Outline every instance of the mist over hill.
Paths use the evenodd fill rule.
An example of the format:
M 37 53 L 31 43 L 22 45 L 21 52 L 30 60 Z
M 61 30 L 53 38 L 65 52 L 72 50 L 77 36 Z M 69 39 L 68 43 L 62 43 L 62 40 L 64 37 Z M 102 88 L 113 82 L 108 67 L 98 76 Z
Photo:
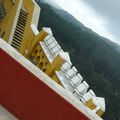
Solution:
M 102 37 L 95 33 L 91 30 L 87 28 L 78 21 L 68 13 L 62 10 L 58 9 L 55 8 L 47 4 L 45 4 L 38 2 L 42 9 L 39 24 L 39 30 L 41 30 L 42 26 L 49 27 L 52 29 L 54 36 L 64 50 L 69 52 L 71 57 L 72 62 L 76 67 L 83 77 L 88 83 L 90 85 L 91 89 L 93 89 L 97 96 L 105 97 L 106 101 L 106 112 L 104 116 L 104 120 L 120 120 L 120 68 L 120 58 L 119 45 L 116 44 L 112 42 L 107 39 Z

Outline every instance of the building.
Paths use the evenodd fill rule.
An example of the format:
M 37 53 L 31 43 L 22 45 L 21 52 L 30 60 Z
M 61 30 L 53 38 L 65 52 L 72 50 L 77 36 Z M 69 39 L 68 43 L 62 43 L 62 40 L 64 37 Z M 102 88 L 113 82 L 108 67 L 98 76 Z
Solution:
M 31 43 L 35 36 L 32 30 L 31 24 L 32 25 L 33 23 L 36 27 L 38 24 L 40 13 L 40 8 L 34 0 L 1 0 L 0 3 L 0 36 L 13 47 L 21 53 L 24 54 L 25 50 L 29 47 L 30 47 Z
M 39 34 L 37 35 L 40 37 L 37 37 L 38 39 L 32 43 L 32 47 L 29 48 L 28 51 L 25 56 L 33 63 L 37 66 L 50 77 L 55 81 L 66 89 L 74 95 L 77 99 L 82 101 L 86 106 L 92 110 L 97 114 L 100 116 L 102 116 L 105 111 L 105 102 L 104 98 L 99 98 L 99 104 L 96 105 L 96 102 L 92 100 L 93 96 L 96 100 L 96 101 L 98 100 L 96 96 L 92 90 L 91 89 L 88 93 L 89 86 L 87 82 L 82 80 L 84 79 L 83 78 L 74 66 L 72 66 L 72 65 L 69 54 L 66 52 L 64 52 L 53 36 L 52 30 L 49 28 L 43 28 Z M 98 108 L 100 109 L 97 109 Z
M 9 117 L 9 111 L 15 115 L 18 119 L 25 120 L 29 119 L 34 120 L 40 119 L 39 111 L 43 112 L 43 114 L 48 114 L 43 110 L 47 108 L 46 104 L 50 105 L 51 101 L 54 107 L 53 112 L 57 111 L 57 106 L 59 112 L 57 112 L 58 115 L 62 114 L 61 118 L 66 115 L 66 119 L 70 118 L 74 120 L 77 120 L 78 117 L 72 118 L 70 116 L 74 115 L 83 116 L 83 119 L 88 120 L 86 119 L 101 120 L 100 116 L 101 117 L 105 111 L 105 98 L 97 97 L 88 84 L 81 75 L 72 63 L 70 59 L 69 53 L 64 51 L 58 43 L 53 34 L 50 28 L 43 27 L 40 33 L 37 28 L 41 9 L 34 0 L 0 0 L 0 39 L 0 48 L 1 52 L 0 57 L 4 57 L 7 59 L 11 59 L 10 56 L 16 60 L 12 60 L 14 65 L 13 66 L 9 65 L 10 62 L 6 60 L 8 63 L 1 62 L 1 66 L 3 64 L 3 69 L 0 69 L 1 71 L 3 80 L 0 80 L 1 87 L 0 89 L 1 93 L 0 95 L 1 101 L 0 105 L 1 111 L 7 111 Z M 21 100 L 24 98 L 24 94 L 27 95 L 25 92 L 28 87 L 29 91 L 28 93 L 30 96 L 34 95 L 34 101 L 36 101 L 36 104 L 31 104 L 35 102 L 28 103 L 32 105 L 31 108 L 35 108 L 36 112 L 33 113 L 33 116 L 29 116 L 28 118 L 27 113 L 32 114 L 32 111 L 30 111 L 30 106 L 24 106 Z M 50 88 L 56 92 L 56 89 L 52 89 L 58 87 L 57 90 L 58 90 L 56 94 L 62 96 L 62 98 L 55 98 L 55 94 L 51 97 L 50 102 L 46 101 L 44 97 L 44 91 L 47 95 L 48 92 L 47 100 L 49 95 Z M 36 89 L 34 85 L 34 79 L 38 85 L 39 90 L 43 92 L 43 98 L 40 103 L 36 100 L 37 98 L 34 89 Z M 71 115 L 67 114 L 63 115 L 65 113 L 64 109 L 59 107 L 63 107 L 68 105 L 68 103 L 72 104 L 71 111 Z M 40 88 L 41 85 L 44 86 L 43 84 L 36 81 L 40 81 L 44 82 L 43 79 L 48 82 L 45 88 L 49 90 L 45 92 L 45 90 Z M 8 88 L 9 80 L 13 79 L 15 82 L 15 87 L 14 84 L 10 85 L 13 89 Z M 14 95 L 6 91 L 5 94 L 5 98 L 3 92 L 4 88 L 8 89 L 7 90 L 15 91 Z M 14 76 L 12 72 L 15 72 L 17 65 L 20 69 L 21 73 L 18 72 Z M 49 114 L 52 120 L 57 117 L 57 116 L 50 112 Z M 64 98 L 69 102 L 65 103 L 60 102 L 60 106 L 55 103 L 61 100 L 65 102 Z M 28 80 L 24 87 L 19 82 L 24 82 L 25 78 Z M 12 100 L 9 98 L 5 101 L 6 93 L 9 97 L 13 96 Z M 24 104 L 27 104 L 27 100 L 31 99 L 26 97 Z M 40 109 L 41 103 L 42 101 L 44 109 Z M 42 116 L 42 119 L 48 119 L 47 116 Z M 75 110 L 74 106 L 79 110 L 74 114 Z M 41 96 L 39 92 L 38 96 L 39 102 Z M 4 69 L 8 69 L 6 73 L 4 73 Z M 21 81 L 15 81 L 16 79 L 21 79 Z M 21 108 L 22 104 L 25 109 Z M 20 85 L 17 89 L 16 85 Z M 52 87 L 48 86 L 52 83 Z M 62 89 L 65 93 L 61 93 Z M 48 83 L 49 80 L 53 82 Z M 5 40 L 9 45 L 4 42 Z M 26 67 L 27 71 L 23 68 Z M 32 74 L 28 73 L 29 70 Z M 34 78 L 35 76 L 40 79 Z M 21 63 L 23 67 L 20 67 Z M 22 73 L 22 69 L 25 72 Z M 40 74 L 39 77 L 36 75 Z M 16 62 L 21 62 L 19 64 Z M 30 83 L 32 81 L 33 85 Z M 23 92 L 22 88 L 25 90 Z M 36 109 L 38 104 L 38 109 Z M 28 76 L 27 78 L 24 76 Z M 10 79 L 9 77 L 13 77 Z M 13 48 L 9 47 L 12 46 Z M 26 57 L 27 59 L 23 58 Z M 5 82 L 4 84 L 3 79 Z M 15 105 L 14 101 L 15 99 Z

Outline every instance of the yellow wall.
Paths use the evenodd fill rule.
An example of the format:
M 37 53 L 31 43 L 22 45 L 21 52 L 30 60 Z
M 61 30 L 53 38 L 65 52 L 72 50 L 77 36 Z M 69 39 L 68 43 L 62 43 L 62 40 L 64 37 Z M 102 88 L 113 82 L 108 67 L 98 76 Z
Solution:
M 50 63 L 43 50 L 42 49 L 42 48 L 39 43 L 35 49 L 34 49 L 29 58 L 33 63 L 37 66 L 48 75 L 59 84 L 60 84 L 60 82 L 56 76 L 55 75 L 55 71 L 58 70 L 56 71 L 60 70 L 60 68 L 65 61 L 58 55 L 56 56 L 52 63 Z
M 22 46 L 20 50 L 20 53 L 23 54 L 24 54 L 25 50 L 29 48 L 31 45 L 33 38 L 34 40 L 34 35 L 31 29 L 31 22 L 34 8 L 34 5 L 31 0 L 24 0 L 23 4 L 25 8 L 28 13 L 28 15 L 25 29 L 22 42 Z
M 8 42 L 12 27 L 16 13 L 17 8 L 18 6 L 19 0 L 15 0 L 15 4 L 13 5 L 11 1 L 12 0 L 4 0 L 4 5 L 7 12 L 6 16 L 5 17 L 1 22 L 0 20 L 0 29 L 3 31 L 0 32 L 0 36 L 5 30 L 5 37 L 4 35 L 3 39 Z

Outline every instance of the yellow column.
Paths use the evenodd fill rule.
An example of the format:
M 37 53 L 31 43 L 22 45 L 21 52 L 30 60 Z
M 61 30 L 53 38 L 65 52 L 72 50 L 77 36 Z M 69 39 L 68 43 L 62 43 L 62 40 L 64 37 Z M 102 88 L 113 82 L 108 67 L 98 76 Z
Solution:
M 34 39 L 31 45 L 30 49 L 29 49 L 27 54 L 25 54 L 25 57 L 29 59 L 30 56 L 39 43 L 39 42 L 44 40 L 44 39 L 48 34 L 48 33 L 42 30 L 41 31 Z
M 65 61 L 61 58 L 59 54 L 58 54 L 54 60 L 53 61 L 51 65 L 50 63 L 50 67 L 47 68 L 47 73 L 52 79 L 52 75 L 53 76 L 55 71 L 59 71 L 61 66 L 63 65 Z

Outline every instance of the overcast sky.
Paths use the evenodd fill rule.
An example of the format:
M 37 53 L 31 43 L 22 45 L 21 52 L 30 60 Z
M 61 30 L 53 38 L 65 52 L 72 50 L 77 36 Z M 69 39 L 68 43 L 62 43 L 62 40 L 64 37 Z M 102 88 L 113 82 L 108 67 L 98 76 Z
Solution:
M 47 1 L 49 3 L 53 4 L 52 5 L 56 4 L 60 6 L 63 9 L 67 11 L 86 26 L 92 29 L 92 30 L 105 37 L 108 38 L 113 41 L 120 44 L 120 0 L 44 0 Z

